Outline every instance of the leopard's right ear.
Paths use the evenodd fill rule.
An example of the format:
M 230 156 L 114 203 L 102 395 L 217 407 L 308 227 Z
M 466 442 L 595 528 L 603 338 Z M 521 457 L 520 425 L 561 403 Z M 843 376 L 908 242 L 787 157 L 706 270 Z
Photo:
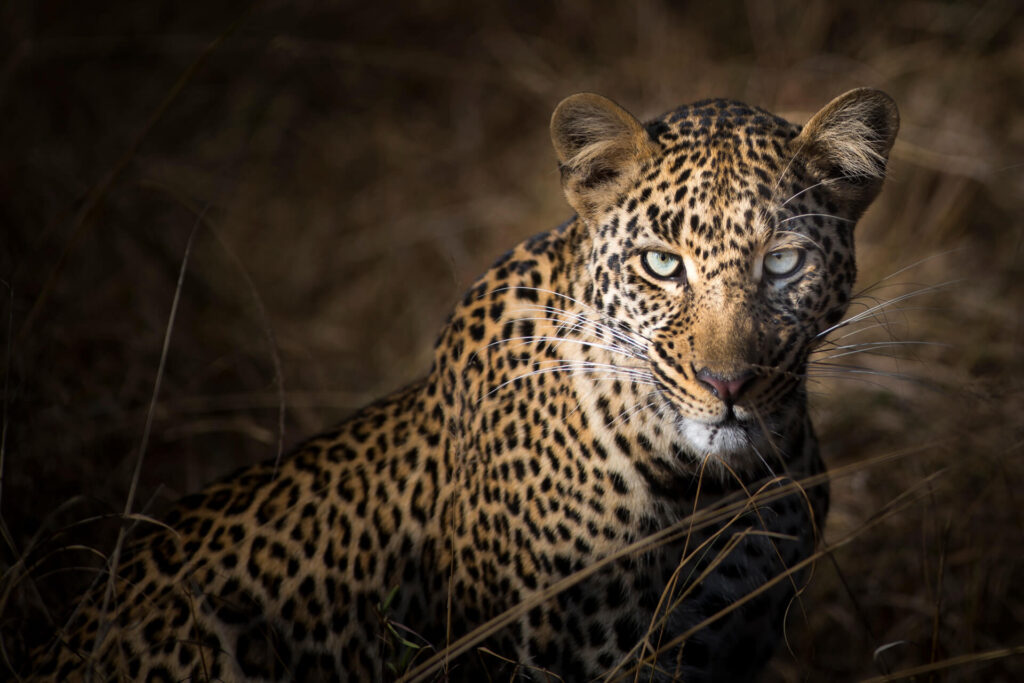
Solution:
M 635 181 L 644 162 L 653 156 L 657 147 L 641 123 L 627 111 L 607 98 L 591 93 L 579 93 L 564 99 L 555 109 L 550 124 L 552 141 L 559 160 L 563 189 L 569 202 L 583 218 L 589 218 L 598 210 L 611 204 L 630 183 Z

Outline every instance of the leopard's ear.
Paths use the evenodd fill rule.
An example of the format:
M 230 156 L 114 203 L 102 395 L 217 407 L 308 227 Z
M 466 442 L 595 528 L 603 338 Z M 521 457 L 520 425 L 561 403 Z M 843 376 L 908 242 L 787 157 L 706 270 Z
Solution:
M 890 96 L 878 90 L 867 88 L 860 88 L 846 92 L 833 100 L 811 118 L 800 133 L 790 144 L 794 152 L 806 161 L 811 171 L 846 204 L 854 217 L 858 217 L 878 194 L 885 176 L 889 153 L 894 143 L 899 126 L 899 114 L 895 103 Z
M 552 140 L 559 162 L 563 188 L 569 202 L 582 217 L 589 218 L 598 210 L 611 204 L 628 185 L 635 181 L 643 162 L 653 156 L 657 147 L 641 123 L 627 111 L 607 98 L 591 93 L 579 93 L 563 100 L 555 109 L 550 124 Z

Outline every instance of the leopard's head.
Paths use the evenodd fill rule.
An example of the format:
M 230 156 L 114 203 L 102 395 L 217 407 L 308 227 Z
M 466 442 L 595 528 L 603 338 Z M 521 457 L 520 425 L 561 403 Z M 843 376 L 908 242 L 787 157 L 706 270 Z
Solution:
M 808 355 L 845 313 L 856 274 L 853 233 L 855 223 L 880 190 L 898 126 L 897 108 L 887 94 L 859 88 L 834 99 L 802 127 L 738 102 L 715 100 L 682 107 L 644 125 L 612 101 L 594 94 L 579 94 L 563 100 L 553 115 L 551 129 L 566 194 L 584 227 L 586 245 L 573 267 L 580 300 L 607 325 L 621 331 L 620 345 L 628 351 L 616 363 L 636 370 L 632 376 L 646 378 L 692 455 L 725 459 L 770 444 L 773 434 L 803 408 Z

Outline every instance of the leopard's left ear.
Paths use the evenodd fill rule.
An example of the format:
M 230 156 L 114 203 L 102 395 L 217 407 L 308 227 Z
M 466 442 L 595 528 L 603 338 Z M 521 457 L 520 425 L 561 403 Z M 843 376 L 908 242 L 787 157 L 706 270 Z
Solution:
M 559 160 L 563 188 L 570 203 L 582 217 L 589 218 L 598 210 L 611 204 L 630 183 L 635 181 L 644 162 L 654 154 L 657 147 L 642 124 L 627 111 L 607 98 L 591 93 L 579 93 L 563 100 L 555 109 L 550 125 L 553 144 Z
M 790 144 L 795 154 L 805 159 L 813 173 L 844 201 L 857 218 L 878 194 L 885 176 L 889 153 L 894 143 L 899 126 L 898 108 L 892 98 L 883 92 L 868 88 L 859 88 L 847 92 L 833 100 L 811 118 L 800 133 Z

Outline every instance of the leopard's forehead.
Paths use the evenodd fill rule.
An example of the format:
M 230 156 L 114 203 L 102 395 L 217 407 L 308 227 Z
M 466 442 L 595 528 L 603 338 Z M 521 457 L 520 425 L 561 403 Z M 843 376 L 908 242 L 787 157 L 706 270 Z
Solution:
M 781 155 L 781 145 L 799 133 L 799 127 L 767 111 L 736 101 L 721 99 L 709 99 L 676 108 L 645 125 L 651 136 L 670 149 L 677 146 L 712 145 L 735 151 L 754 148 L 759 154 L 774 151 L 776 156 Z
M 703 262 L 724 252 L 747 254 L 766 239 L 780 194 L 789 190 L 778 182 L 791 156 L 786 144 L 799 133 L 800 127 L 758 108 L 730 100 L 715 99 L 682 106 L 646 124 L 647 133 L 660 145 L 661 152 L 638 183 L 620 199 L 617 236 L 631 242 L 651 234 L 667 243 L 685 247 Z
M 787 155 L 785 144 L 799 133 L 799 127 L 758 108 L 728 100 L 708 100 L 679 108 L 648 124 L 648 131 L 664 150 L 659 171 L 679 184 L 689 184 L 697 193 L 689 197 L 689 206 L 710 202 L 720 206 L 727 202 L 770 200 L 774 193 L 776 178 Z

